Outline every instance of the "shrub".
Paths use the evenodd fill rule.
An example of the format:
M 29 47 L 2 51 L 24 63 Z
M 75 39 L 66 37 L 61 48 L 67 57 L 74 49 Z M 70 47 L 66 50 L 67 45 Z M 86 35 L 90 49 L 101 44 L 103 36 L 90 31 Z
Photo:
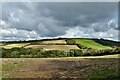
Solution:
M 82 50 L 74 50 L 74 55 L 75 57 L 80 56 L 82 56 L 83 53 Z
M 80 44 L 75 44 L 81 49 L 86 49 L 88 48 Z
M 66 39 L 66 43 L 69 45 L 73 45 L 77 43 L 73 40 L 71 39 Z
M 18 51 L 15 51 L 11 52 L 11 57 L 14 58 L 19 58 L 20 57 L 20 53 Z

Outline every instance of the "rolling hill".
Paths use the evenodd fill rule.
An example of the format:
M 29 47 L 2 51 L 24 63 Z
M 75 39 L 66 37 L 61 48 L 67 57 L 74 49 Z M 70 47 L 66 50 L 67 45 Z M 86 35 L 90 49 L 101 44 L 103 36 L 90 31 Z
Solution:
M 74 45 L 76 45 L 80 48 L 83 48 L 79 46 L 84 46 L 85 48 L 100 49 L 110 49 L 115 46 L 120 47 L 120 42 L 107 40 L 101 39 L 94 39 L 90 38 L 92 39 L 88 38 L 58 38 L 56 39 L 48 39 L 38 40 L 24 41 L 16 41 L 2 42 L 2 45 L 0 45 L 1 48 L 5 48 L 8 49 L 16 47 L 25 47 L 33 45 L 38 45 L 36 46 L 40 45 L 38 46 L 43 45 L 45 46 L 43 47 L 50 45 L 48 46 L 53 45 L 51 46 L 56 45 L 62 46 L 65 45 L 69 45 L 66 47 L 71 47 L 71 44 Z M 67 39 L 72 40 L 70 41 L 69 43 L 65 41 L 69 40 Z M 73 41 L 71 42 L 75 42 L 73 43 L 70 42 Z M 51 49 L 53 50 L 52 47 Z

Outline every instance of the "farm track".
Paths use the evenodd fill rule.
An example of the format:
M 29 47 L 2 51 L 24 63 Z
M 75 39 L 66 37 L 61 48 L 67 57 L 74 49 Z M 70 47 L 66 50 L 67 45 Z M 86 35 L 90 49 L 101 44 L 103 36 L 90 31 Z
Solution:
M 93 70 L 101 70 L 99 71 L 107 69 L 119 70 L 118 69 L 120 70 L 118 67 L 118 65 L 120 61 L 119 61 L 120 59 L 118 58 L 85 58 L 87 59 L 83 58 L 4 58 L 2 59 L 2 63 L 4 63 L 4 64 L 16 61 L 19 63 L 20 62 L 25 63 L 24 67 L 18 70 L 1 70 L 3 71 L 3 75 L 8 75 L 5 77 L 12 78 L 89 78 Z M 14 63 L 13 65 L 15 66 Z

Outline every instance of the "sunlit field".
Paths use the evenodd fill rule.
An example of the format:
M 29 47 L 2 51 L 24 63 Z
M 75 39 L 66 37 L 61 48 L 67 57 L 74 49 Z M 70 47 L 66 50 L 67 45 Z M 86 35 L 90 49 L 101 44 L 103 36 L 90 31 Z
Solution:
M 0 45 L 0 48 L 10 49 L 16 47 L 21 48 L 19 47 L 23 47 L 30 44 L 28 43 L 14 43 L 12 44 Z
M 30 45 L 25 47 L 26 48 L 42 48 L 44 50 L 65 50 L 76 49 L 80 49 L 75 45 Z
M 86 47 L 96 49 L 111 49 L 111 47 L 109 46 L 104 46 L 100 44 L 95 42 L 95 41 L 88 39 L 72 39 L 76 41 L 76 44 L 80 44 Z

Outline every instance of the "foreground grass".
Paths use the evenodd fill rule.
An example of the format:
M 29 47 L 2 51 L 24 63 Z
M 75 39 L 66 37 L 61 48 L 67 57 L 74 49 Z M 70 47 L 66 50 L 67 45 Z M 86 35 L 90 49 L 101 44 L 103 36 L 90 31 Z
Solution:
M 13 60 L 15 61 L 7 61 L 3 63 L 2 64 L 2 71 L 14 71 L 18 71 L 24 68 L 26 64 L 26 62 L 21 61 L 17 61 Z M 5 73 L 3 72 L 2 74 L 2 78 L 4 78 L 9 77 L 9 73 Z
M 103 79 L 101 80 L 106 79 L 111 79 L 114 80 L 112 79 L 116 80 L 120 79 L 120 71 L 110 70 L 105 70 L 101 71 L 95 70 L 92 72 L 91 79 L 92 80 L 99 80 Z
M 112 48 L 108 46 L 104 46 L 100 44 L 95 42 L 95 41 L 88 39 L 79 39 L 75 38 L 77 39 L 72 39 L 76 41 L 76 44 L 80 44 L 86 47 L 96 49 L 110 49 Z
M 21 67 L 22 65 L 23 67 L 24 63 L 15 61 L 10 63 L 5 63 L 1 66 L 3 66 L 2 69 L 6 71 L 17 70 L 19 70 Z

